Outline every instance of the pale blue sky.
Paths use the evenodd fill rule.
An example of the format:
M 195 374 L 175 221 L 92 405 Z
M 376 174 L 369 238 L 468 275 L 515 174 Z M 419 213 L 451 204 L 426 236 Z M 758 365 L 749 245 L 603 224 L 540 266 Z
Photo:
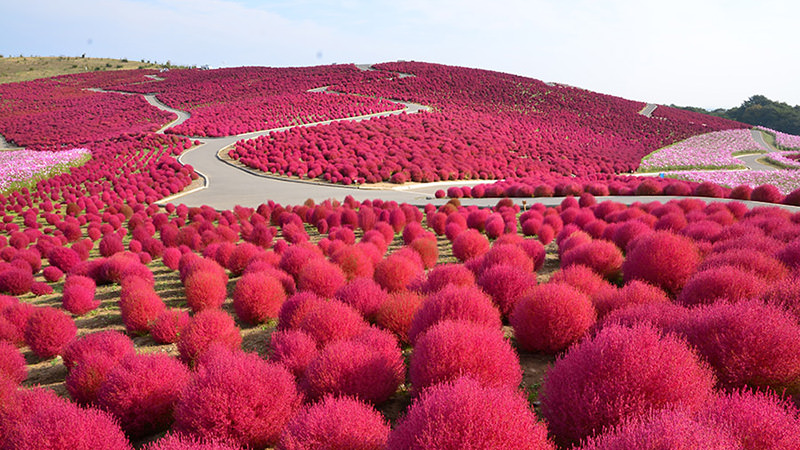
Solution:
M 800 3 L 792 0 L 678 0 L 664 1 L 634 0 L 497 0 L 300 0 L 296 1 L 214 0 L 0 0 L 3 28 L 0 34 L 0 54 L 11 55 L 122 57 L 188 65 L 232 66 L 249 65 L 284 66 L 416 60 L 496 70 L 577 86 L 636 100 L 708 107 L 733 107 L 755 93 L 795 105 L 800 103 L 800 38 L 796 35 Z

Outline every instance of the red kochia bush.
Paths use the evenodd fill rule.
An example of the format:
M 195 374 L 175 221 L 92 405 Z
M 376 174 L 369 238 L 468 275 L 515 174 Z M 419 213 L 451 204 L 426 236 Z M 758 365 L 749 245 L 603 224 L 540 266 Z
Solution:
M 0 269 L 0 294 L 3 293 L 16 296 L 22 295 L 30 291 L 34 280 L 30 270 L 25 270 L 11 267 L 4 270 Z
M 678 296 L 676 301 L 687 306 L 692 306 L 713 303 L 718 300 L 733 302 L 759 297 L 766 288 L 765 281 L 754 274 L 732 266 L 722 266 L 700 271 L 691 276 Z
M 649 326 L 638 325 L 631 328 L 608 326 L 592 339 L 583 341 L 573 347 L 550 368 L 540 391 L 543 415 L 557 441 L 565 446 L 597 433 L 604 427 L 613 426 L 654 409 L 669 408 L 684 408 L 696 410 L 703 406 L 713 394 L 714 378 L 711 371 L 683 341 L 673 335 L 663 335 Z
M 423 392 L 412 404 L 407 413 L 390 433 L 387 450 L 447 450 L 466 449 L 525 450 L 554 450 L 555 446 L 548 440 L 545 424 L 539 422 L 523 396 L 513 390 L 486 386 L 468 377 L 463 377 L 454 381 L 436 385 Z
M 381 305 L 388 300 L 389 296 L 387 292 L 371 278 L 354 278 L 336 291 L 335 298 L 352 307 L 359 311 L 366 319 L 373 320 Z
M 800 326 L 788 312 L 777 307 L 763 304 L 759 301 L 741 301 L 735 304 L 719 302 L 695 311 L 689 318 L 685 331 L 690 342 L 715 370 L 722 386 L 731 388 L 750 387 L 760 389 L 773 389 L 780 394 L 785 388 L 787 395 L 800 396 L 800 354 L 796 350 L 800 345 Z
M 695 449 L 736 450 L 741 449 L 733 436 L 724 430 L 701 422 L 685 411 L 665 409 L 640 416 L 634 417 L 617 426 L 604 431 L 596 437 L 590 438 L 579 450 L 626 450 L 630 449 L 647 450 L 672 449 Z
M 376 282 L 389 292 L 397 292 L 407 288 L 410 282 L 422 274 L 424 269 L 421 263 L 421 260 L 415 252 L 407 253 L 399 251 L 389 256 L 376 265 L 373 277 Z
M 120 332 L 113 330 L 106 330 L 88 334 L 70 342 L 64 349 L 61 354 L 64 364 L 68 371 L 81 364 L 88 355 L 100 353 L 111 358 L 113 361 L 118 361 L 126 356 L 135 352 L 133 341 L 127 336 Z
M 534 288 L 521 298 L 509 319 L 514 330 L 518 345 L 526 350 L 553 353 L 560 352 L 581 338 L 595 322 L 596 314 L 590 299 L 577 289 L 562 283 L 547 283 Z
M 244 275 L 237 281 L 233 295 L 233 305 L 237 315 L 242 321 L 253 324 L 261 323 L 277 316 L 281 306 L 286 299 L 286 295 L 283 286 L 279 280 L 265 272 L 251 272 Z
M 774 396 L 766 393 L 745 391 L 736 391 L 729 394 L 720 394 L 699 413 L 699 419 L 712 427 L 723 430 L 738 440 L 742 448 L 748 449 L 792 450 L 796 449 L 800 440 L 800 419 L 797 407 Z
M 229 349 L 238 349 L 242 341 L 241 335 L 232 318 L 224 311 L 217 309 L 209 309 L 197 313 L 192 319 L 178 339 L 177 348 L 180 354 L 180 358 L 184 363 L 191 364 L 205 351 L 213 344 L 218 344 Z
M 163 301 L 155 291 L 153 285 L 147 281 L 136 277 L 132 277 L 125 280 L 121 286 L 120 297 L 120 313 L 128 333 L 139 334 L 148 332 L 150 325 L 166 307 Z
M 99 352 L 86 354 L 79 364 L 69 371 L 65 379 L 65 386 L 72 400 L 79 404 L 95 404 L 97 400 L 97 393 L 100 387 L 107 377 L 110 372 L 118 365 L 119 361 L 106 354 Z
M 189 369 L 176 359 L 166 354 L 149 354 L 145 355 L 130 355 L 123 359 L 119 363 L 108 375 L 101 385 L 97 393 L 98 405 L 118 418 L 124 431 L 131 437 L 139 437 L 165 430 L 172 422 L 174 406 L 180 393 L 190 380 Z
M 241 450 L 241 446 L 223 440 L 205 439 L 177 434 L 168 434 L 168 435 L 156 441 L 150 443 L 143 447 L 144 450 Z
M 624 285 L 621 289 L 610 290 L 605 294 L 593 297 L 592 300 L 599 320 L 613 311 L 633 305 L 652 304 L 663 304 L 671 302 L 664 291 L 656 287 L 638 280 L 634 280 Z
M 607 279 L 613 280 L 617 278 L 621 275 L 621 270 L 624 258 L 620 249 L 614 244 L 610 242 L 601 240 L 595 240 L 590 242 L 579 245 L 567 251 L 562 255 L 561 262 L 562 267 L 569 267 L 573 265 L 583 265 L 588 267 L 602 276 Z
M 89 312 L 95 309 L 100 305 L 100 301 L 95 298 L 96 285 L 94 280 L 88 277 L 77 275 L 71 275 L 66 278 L 63 289 L 62 302 L 64 309 L 75 315 L 80 316 Z
M 337 300 L 320 302 L 307 312 L 297 325 L 297 329 L 304 331 L 312 337 L 320 348 L 338 340 L 348 339 L 361 333 L 368 325 L 359 313 L 353 308 Z
M 214 263 L 218 267 L 211 270 L 195 270 L 185 279 L 184 284 L 185 294 L 187 302 L 191 309 L 196 312 L 207 309 L 220 307 L 224 302 L 227 296 L 227 290 L 228 276 L 222 268 Z
M 438 265 L 429 271 L 427 275 L 427 279 L 423 289 L 424 293 L 433 293 L 438 291 L 450 284 L 462 286 L 475 285 L 475 277 L 472 271 L 471 271 L 462 264 L 451 264 L 446 264 Z
M 353 245 L 348 245 L 334 252 L 331 256 L 331 260 L 340 266 L 342 270 L 345 274 L 348 280 L 363 277 L 372 278 L 374 271 L 374 266 L 368 255 L 363 251 L 361 247 Z
M 15 383 L 22 383 L 27 377 L 27 369 L 25 360 L 23 356 L 13 344 L 7 341 L 0 340 L 0 378 L 6 378 Z
M 283 365 L 298 379 L 304 374 L 308 365 L 317 353 L 317 347 L 316 343 L 307 333 L 297 330 L 277 330 L 270 335 L 270 351 L 269 360 Z
M 486 386 L 503 387 L 513 390 L 520 385 L 522 375 L 517 355 L 499 328 L 488 328 L 484 325 L 463 321 L 444 320 L 430 327 L 417 338 L 409 369 L 409 375 L 414 391 L 418 393 L 429 386 L 446 381 L 451 381 L 463 375 L 467 375 Z
M 553 283 L 563 283 L 568 284 L 576 288 L 591 298 L 606 295 L 615 288 L 610 283 L 588 267 L 580 265 L 576 265 L 558 271 L 553 274 L 548 282 Z
M 641 237 L 635 241 L 635 245 L 629 251 L 622 267 L 625 282 L 637 279 L 658 286 L 672 296 L 677 295 L 697 268 L 701 260 L 698 249 L 690 239 L 665 231 L 658 231 Z
M 432 294 L 425 298 L 419 310 L 414 317 L 408 335 L 411 342 L 415 342 L 417 336 L 433 325 L 444 320 L 463 320 L 478 323 L 491 328 L 499 329 L 501 325 L 500 313 L 487 295 L 475 286 L 459 286 L 449 285 L 436 293 Z
M 301 290 L 309 291 L 323 298 L 332 298 L 337 289 L 346 284 L 346 277 L 343 271 L 338 265 L 323 258 L 315 258 L 304 265 L 300 271 L 297 278 L 297 288 Z
M 226 350 L 217 347 L 204 358 L 203 363 L 195 376 L 183 390 L 175 407 L 175 431 L 197 437 L 209 439 L 229 439 L 243 446 L 262 448 L 274 445 L 278 440 L 285 426 L 301 406 L 302 396 L 297 390 L 293 377 L 284 367 L 262 360 L 258 355 Z
M 488 251 L 490 247 L 488 239 L 478 231 L 473 229 L 467 229 L 456 236 L 452 244 L 452 250 L 453 254 L 459 261 L 464 262 L 468 260 L 482 255 Z
M 81 262 L 81 258 L 76 251 L 70 248 L 55 246 L 46 253 L 50 265 L 59 269 L 63 272 L 69 272 L 73 267 Z
M 38 357 L 44 359 L 49 359 L 59 354 L 69 342 L 73 340 L 77 331 L 77 327 L 71 318 L 63 312 L 55 308 L 49 307 L 41 307 L 35 309 L 28 319 L 24 330 L 25 342 Z
M 346 397 L 340 398 L 326 396 L 319 402 L 298 413 L 287 425 L 282 434 L 276 450 L 314 450 L 324 448 L 362 450 L 384 450 L 390 430 L 389 425 L 381 414 L 370 406 L 356 399 Z
M 314 294 L 310 292 L 305 291 L 294 294 L 285 301 L 278 312 L 278 321 L 277 330 L 285 330 L 297 328 L 306 314 L 315 308 L 324 301 Z
M 494 303 L 500 310 L 503 316 L 507 316 L 511 314 L 517 302 L 526 292 L 537 284 L 536 273 L 528 272 L 516 266 L 501 264 L 492 267 L 484 271 L 478 279 L 478 284 L 485 292 L 491 296 Z
M 156 342 L 163 344 L 169 344 L 177 342 L 180 335 L 188 325 L 191 319 L 188 312 L 177 309 L 165 309 L 155 318 L 150 327 L 150 334 Z
M 375 404 L 381 404 L 394 394 L 405 377 L 405 368 L 402 354 L 395 338 L 390 332 L 369 327 L 362 333 L 352 338 L 331 343 L 319 352 L 310 362 L 300 383 L 309 399 L 316 400 L 328 394 L 339 396 L 352 396 L 364 401 Z

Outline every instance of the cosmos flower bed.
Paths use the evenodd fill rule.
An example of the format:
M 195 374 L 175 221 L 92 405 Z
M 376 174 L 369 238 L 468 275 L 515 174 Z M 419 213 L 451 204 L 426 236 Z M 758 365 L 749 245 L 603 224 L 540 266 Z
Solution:
M 748 153 L 762 153 L 766 151 L 756 143 L 749 129 L 718 131 L 692 137 L 667 147 L 658 150 L 650 154 L 643 159 L 639 170 L 645 172 L 685 170 L 690 169 L 702 170 L 719 169 L 736 169 L 745 167 L 732 156 Z
M 142 97 L 107 93 L 92 92 L 56 79 L 43 79 L 26 82 L 0 85 L 0 96 L 3 100 L 3 107 L 0 111 L 0 133 L 9 141 L 19 146 L 33 149 L 83 145 L 87 142 L 115 138 L 123 134 L 155 131 L 175 118 L 174 114 L 162 111 L 150 105 Z
M 191 117 L 180 126 L 170 129 L 169 133 L 194 136 L 224 136 L 294 125 L 401 109 L 402 106 L 385 100 L 354 96 L 335 96 L 323 93 L 309 93 L 305 91 L 349 80 L 355 80 L 366 83 L 382 75 L 376 72 L 362 72 L 352 65 L 329 66 L 298 68 L 280 68 L 251 67 L 208 70 L 172 70 L 158 75 L 165 80 L 151 83 L 119 84 L 112 89 L 142 93 L 156 93 L 158 99 L 171 107 L 190 112 Z
M 754 187 L 765 184 L 771 184 L 778 188 L 781 193 L 787 194 L 800 188 L 800 173 L 796 170 L 764 171 L 735 171 L 731 172 L 717 171 L 708 171 L 676 172 L 670 174 L 670 177 L 697 182 L 709 182 L 723 186 L 732 187 L 743 185 Z
M 28 184 L 37 179 L 48 178 L 58 173 L 66 171 L 69 167 L 81 164 L 91 157 L 89 150 L 83 148 L 59 151 L 32 151 L 26 150 L 0 151 L 0 192 L 4 192 L 18 185 Z
M 766 160 L 785 169 L 800 169 L 800 154 L 796 151 L 791 151 L 787 152 L 772 152 L 765 156 Z
M 336 91 L 415 102 L 431 106 L 434 112 L 355 123 L 338 124 L 277 133 L 237 144 L 229 156 L 255 169 L 277 174 L 320 179 L 337 183 L 389 182 L 519 178 L 549 174 L 585 176 L 598 173 L 607 174 L 631 172 L 637 168 L 642 157 L 656 149 L 701 132 L 718 129 L 746 127 L 736 122 L 718 121 L 701 128 L 687 121 L 652 120 L 638 114 L 642 104 L 566 86 L 549 86 L 537 80 L 492 72 L 419 63 L 376 65 L 380 69 L 414 73 L 413 77 L 399 78 L 390 73 L 367 82 L 360 80 L 343 81 L 332 88 Z
M 764 127 L 759 126 L 757 128 L 765 131 L 775 136 L 775 141 L 776 145 L 780 148 L 789 150 L 794 149 L 800 149 L 800 136 L 785 133 L 774 130 Z

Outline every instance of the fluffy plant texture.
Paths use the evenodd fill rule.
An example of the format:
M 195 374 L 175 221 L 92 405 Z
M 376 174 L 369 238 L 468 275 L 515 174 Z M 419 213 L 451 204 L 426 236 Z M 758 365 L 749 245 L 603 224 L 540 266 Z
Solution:
M 178 270 L 181 253 L 179 249 L 174 247 L 169 247 L 164 250 L 162 257 L 162 261 L 166 267 L 172 270 Z
M 478 284 L 486 293 L 490 295 L 494 303 L 504 317 L 508 316 L 513 312 L 514 308 L 518 301 L 527 291 L 536 286 L 537 282 L 535 273 L 526 271 L 518 267 L 504 264 L 500 264 L 483 271 L 478 280 Z
M 296 245 L 292 245 L 281 254 L 281 258 L 279 264 L 280 268 L 291 275 L 296 279 L 304 265 L 312 260 L 322 257 L 322 252 L 318 247 L 309 243 L 304 243 Z
M 119 360 L 101 352 L 86 354 L 81 360 L 81 362 L 69 371 L 65 379 L 65 386 L 72 399 L 77 403 L 82 405 L 89 404 L 96 404 L 97 400 L 97 394 L 101 385 L 106 379 L 109 373 L 119 364 Z
M 46 281 L 50 283 L 54 283 L 60 281 L 65 274 L 58 268 L 54 266 L 48 266 L 43 269 L 42 274 Z
M 240 445 L 223 440 L 198 438 L 194 436 L 188 436 L 172 433 L 156 441 L 150 443 L 143 447 L 144 450 L 243 450 Z
M 57 246 L 50 249 L 46 254 L 49 262 L 51 266 L 59 269 L 63 272 L 69 272 L 73 267 L 81 262 L 81 259 L 78 253 L 74 249 L 58 246 Z
M 314 309 L 324 301 L 316 295 L 310 292 L 298 292 L 287 299 L 281 307 L 278 313 L 278 321 L 277 330 L 284 330 L 297 328 L 302 320 L 308 312 Z
M 514 389 L 520 384 L 522 375 L 517 354 L 503 335 L 499 328 L 487 328 L 485 325 L 462 321 L 445 320 L 434 325 L 419 336 L 415 345 L 409 368 L 409 376 L 414 392 L 418 393 L 427 387 L 441 382 L 454 380 L 462 375 L 468 375 L 477 381 L 488 386 L 503 387 Z
M 475 450 L 484 449 L 507 450 L 554 450 L 555 446 L 549 441 L 545 425 L 539 422 L 524 397 L 514 390 L 487 386 L 467 377 L 461 377 L 454 381 L 438 384 L 423 392 L 412 404 L 407 413 L 390 433 L 387 445 L 387 450 Z
M 166 354 L 148 354 L 146 355 L 130 355 L 125 358 L 111 371 L 101 385 L 97 393 L 97 402 L 100 407 L 118 418 L 123 429 L 129 436 L 135 438 L 163 431 L 173 422 L 173 409 L 180 393 L 190 380 L 190 373 L 188 368 L 176 359 Z
M 408 333 L 409 339 L 413 344 L 416 340 L 417 336 L 433 325 L 444 320 L 460 320 L 478 323 L 490 328 L 499 329 L 501 325 L 500 311 L 494 305 L 490 297 L 476 287 L 448 285 L 440 291 L 426 297 L 415 315 Z
M 144 280 L 136 278 L 132 278 L 123 283 L 120 292 L 120 314 L 127 331 L 131 334 L 143 334 L 148 332 L 151 324 L 166 307 L 163 301 L 155 291 L 154 286 L 148 282 Z
M 591 299 L 597 313 L 598 319 L 601 319 L 613 311 L 634 305 L 653 304 L 663 304 L 671 302 L 665 292 L 657 287 L 638 280 L 633 280 L 622 287 L 618 289 L 610 290 L 603 295 L 596 296 Z
M 377 283 L 371 278 L 354 278 L 336 291 L 334 297 L 344 303 L 349 305 L 357 310 L 368 320 L 373 320 L 382 304 L 389 299 L 388 293 Z
M 591 298 L 606 295 L 614 289 L 614 286 L 588 267 L 580 265 L 577 265 L 559 270 L 552 275 L 549 281 L 551 283 L 566 283 L 576 288 Z
M 701 261 L 701 256 L 695 244 L 688 238 L 665 231 L 657 231 L 637 239 L 634 246 L 630 249 L 623 264 L 624 281 L 639 280 L 644 281 L 659 287 L 672 296 L 677 295 L 697 268 Z
M 528 351 L 554 353 L 562 351 L 583 337 L 596 320 L 596 313 L 591 301 L 585 294 L 570 285 L 562 283 L 548 283 L 534 287 L 520 299 L 509 319 L 519 346 Z
M 254 324 L 262 323 L 277 317 L 280 308 L 286 298 L 286 294 L 280 281 L 266 272 L 251 272 L 245 274 L 237 281 L 233 294 L 233 305 L 239 319 L 247 323 Z
M 88 277 L 77 275 L 70 275 L 65 280 L 63 289 L 62 302 L 64 309 L 77 316 L 83 315 L 95 309 L 100 305 L 100 301 L 95 298 L 96 285 L 94 280 Z
M 767 287 L 763 279 L 754 274 L 732 266 L 720 266 L 697 272 L 689 278 L 677 298 L 678 303 L 688 306 L 692 306 L 710 304 L 721 299 L 730 302 L 736 302 L 747 299 L 758 298 Z
M 68 371 L 81 364 L 87 356 L 100 353 L 109 357 L 115 361 L 119 361 L 126 356 L 135 352 L 134 343 L 129 337 L 119 331 L 111 330 L 105 330 L 87 334 L 70 342 L 61 353 L 63 363 Z
M 113 416 L 106 412 L 93 408 L 85 409 L 69 402 L 57 400 L 50 400 L 42 404 L 30 401 L 28 413 L 20 420 L 12 424 L 2 449 L 73 450 L 107 449 L 112 450 L 128 450 L 132 448 Z
M 331 255 L 331 259 L 334 263 L 338 264 L 346 276 L 347 280 L 351 280 L 362 277 L 371 278 L 374 272 L 374 266 L 369 256 L 365 254 L 361 247 L 353 245 L 348 245 L 336 251 Z
M 726 251 L 712 254 L 705 258 L 698 268 L 699 271 L 722 266 L 733 266 L 752 273 L 770 282 L 780 281 L 788 275 L 788 270 L 780 261 L 766 254 L 760 252 L 743 249 L 731 249 Z
M 256 355 L 216 347 L 204 359 L 200 369 L 181 393 L 174 410 L 175 420 L 174 431 L 203 439 L 226 439 L 241 445 L 259 449 L 275 445 L 287 423 L 298 411 L 302 402 L 302 395 L 298 392 L 293 376 L 283 367 L 263 360 Z
M 624 259 L 621 250 L 614 244 L 610 242 L 601 240 L 595 240 L 590 242 L 579 245 L 565 252 L 561 259 L 561 263 L 562 267 L 569 267 L 573 265 L 583 265 L 588 267 L 603 277 L 610 280 L 614 280 L 619 278 L 621 274 L 622 264 Z
M 428 272 L 426 282 L 423 291 L 425 293 L 433 293 L 437 292 L 446 286 L 450 284 L 462 286 L 467 286 L 474 285 L 476 280 L 473 272 L 468 269 L 462 264 L 455 264 L 451 263 L 436 266 Z
M 316 343 L 312 337 L 302 331 L 296 330 L 279 330 L 273 332 L 270 336 L 270 345 L 269 360 L 276 363 L 281 364 L 289 370 L 297 379 L 301 378 L 312 359 L 316 356 L 318 350 Z
M 297 287 L 298 289 L 312 292 L 322 298 L 332 298 L 337 290 L 346 283 L 346 277 L 343 271 L 338 265 L 323 258 L 315 258 L 304 265 L 300 271 L 297 280 Z
M 264 253 L 263 248 L 248 242 L 241 242 L 233 249 L 226 261 L 226 268 L 230 271 L 233 276 L 241 276 L 248 264 L 255 258 Z
M 36 308 L 28 319 L 24 331 L 25 342 L 31 349 L 36 356 L 42 359 L 49 359 L 61 353 L 65 346 L 76 337 L 77 327 L 71 318 L 59 309 L 47 306 Z
M 169 344 L 176 343 L 184 329 L 187 327 L 191 319 L 188 312 L 178 309 L 170 308 L 172 309 L 164 309 L 155 319 L 150 326 L 150 333 L 154 340 L 161 344 Z
M 628 252 L 628 245 L 636 239 L 636 238 L 650 234 L 653 230 L 646 224 L 638 220 L 628 220 L 614 229 L 610 239 L 618 247 Z M 609 227 L 604 231 L 608 232 L 612 229 Z
M 431 269 L 436 265 L 439 255 L 438 245 L 436 239 L 431 235 L 427 236 L 422 236 L 415 239 L 409 244 L 409 248 L 413 249 L 421 258 L 425 269 Z
M 34 280 L 30 270 L 25 270 L 12 267 L 0 271 L 0 293 L 16 296 L 22 295 L 30 291 Z
M 15 383 L 22 383 L 27 377 L 27 369 L 25 359 L 15 345 L 7 341 L 0 340 L 0 378 L 5 378 Z
M 220 309 L 208 309 L 194 315 L 184 331 L 179 337 L 177 345 L 181 361 L 191 365 L 199 356 L 213 344 L 218 344 L 230 349 L 239 349 L 242 339 L 240 332 L 230 315 Z
M 484 271 L 489 269 L 496 265 L 511 265 L 517 267 L 522 270 L 528 272 L 534 272 L 534 263 L 526 251 L 522 249 L 519 245 L 513 244 L 504 244 L 500 243 L 493 246 L 483 257 L 482 265 L 480 270 Z
M 338 341 L 330 344 L 316 354 L 308 366 L 300 383 L 309 399 L 315 400 L 329 394 L 337 396 L 351 396 L 373 404 L 381 404 L 391 397 L 405 378 L 405 367 L 402 354 L 394 336 L 387 331 L 371 328 L 363 333 L 350 339 Z
M 411 281 L 423 274 L 423 267 L 416 252 L 411 251 L 413 255 L 397 252 L 393 253 L 376 265 L 373 277 L 377 283 L 389 292 L 397 292 L 407 288 Z M 418 258 L 415 261 L 414 257 Z
M 361 333 L 368 325 L 361 315 L 353 308 L 337 300 L 331 300 L 321 302 L 306 314 L 298 324 L 297 329 L 305 332 L 314 339 L 320 349 L 329 343 L 350 338 Z
M 185 295 L 187 303 L 194 312 L 202 311 L 208 309 L 219 308 L 224 302 L 227 296 L 227 289 L 228 277 L 224 270 L 220 266 L 219 269 L 211 270 L 195 270 L 185 279 L 184 284 Z
M 744 450 L 795 450 L 800 444 L 800 413 L 796 406 L 768 393 L 738 390 L 730 393 L 721 393 L 702 410 L 698 414 L 701 421 L 714 428 L 721 429 L 736 438 Z
M 797 273 L 780 281 L 770 285 L 760 298 L 766 303 L 777 306 L 785 309 L 793 315 L 800 324 L 800 273 Z
M 757 300 L 734 303 L 719 302 L 695 311 L 687 323 L 685 332 L 690 342 L 715 370 L 721 386 L 731 388 L 749 387 L 759 389 L 771 389 L 780 394 L 800 396 L 800 353 L 796 352 L 800 345 L 800 324 L 785 310 L 763 303 Z
M 414 317 L 422 304 L 422 298 L 414 292 L 408 291 L 403 291 L 390 294 L 387 300 L 382 304 L 378 310 L 374 321 L 383 328 L 393 332 L 400 340 L 403 344 L 409 344 L 409 339 L 408 334 Z
M 473 258 L 481 256 L 490 250 L 490 245 L 488 239 L 477 230 L 473 229 L 468 229 L 458 234 L 452 242 L 452 250 L 453 254 L 459 261 L 464 262 Z
M 671 334 L 663 335 L 651 326 L 636 325 L 630 328 L 611 325 L 603 329 L 592 339 L 584 340 L 574 346 L 549 369 L 539 392 L 542 406 L 542 413 L 558 443 L 566 446 L 597 433 L 605 427 L 609 427 L 656 409 L 671 408 L 685 408 L 693 412 L 706 404 L 712 395 L 715 381 L 712 371 L 706 366 L 684 341 Z
M 104 257 L 109 257 L 117 253 L 125 251 L 123 243 L 121 236 L 115 233 L 111 233 L 105 235 L 101 240 L 98 247 L 100 254 Z
M 649 303 L 633 305 L 629 305 L 612 311 L 596 322 L 589 333 L 595 333 L 609 325 L 634 326 L 638 324 L 645 324 L 666 332 L 680 332 L 684 327 L 691 313 L 689 308 L 669 302 L 664 303 Z
M 735 438 L 724 430 L 702 422 L 694 418 L 690 412 L 679 410 L 666 409 L 630 419 L 619 425 L 605 431 L 596 437 L 590 438 L 581 446 L 579 450 L 627 450 L 631 449 L 646 450 L 679 449 L 694 450 L 742 450 Z
M 800 269 L 800 238 L 786 245 L 783 249 L 779 251 L 777 255 L 778 259 L 791 269 L 796 271 L 796 270 Z
M 371 406 L 353 398 L 326 396 L 317 403 L 307 407 L 295 416 L 287 425 L 282 434 L 276 450 L 317 450 L 321 449 L 384 450 L 390 430 L 389 425 L 384 417 Z

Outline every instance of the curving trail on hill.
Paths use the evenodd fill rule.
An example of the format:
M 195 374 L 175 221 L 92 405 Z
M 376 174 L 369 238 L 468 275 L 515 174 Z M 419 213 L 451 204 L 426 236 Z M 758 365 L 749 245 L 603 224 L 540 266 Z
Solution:
M 651 117 L 653 112 L 654 112 L 658 105 L 656 104 L 649 103 L 645 105 L 645 106 L 639 113 L 639 114 L 649 118 Z
M 759 160 L 765 156 L 762 152 L 758 154 L 752 154 L 739 156 L 735 156 L 750 170 L 769 171 L 776 171 L 781 169 L 774 166 L 762 163 Z M 765 140 L 762 132 L 754 128 L 750 130 L 754 141 L 768 153 L 779 151 L 777 149 L 769 145 Z
M 8 149 L 13 148 L 6 140 L 3 135 L 0 135 L 0 149 Z

